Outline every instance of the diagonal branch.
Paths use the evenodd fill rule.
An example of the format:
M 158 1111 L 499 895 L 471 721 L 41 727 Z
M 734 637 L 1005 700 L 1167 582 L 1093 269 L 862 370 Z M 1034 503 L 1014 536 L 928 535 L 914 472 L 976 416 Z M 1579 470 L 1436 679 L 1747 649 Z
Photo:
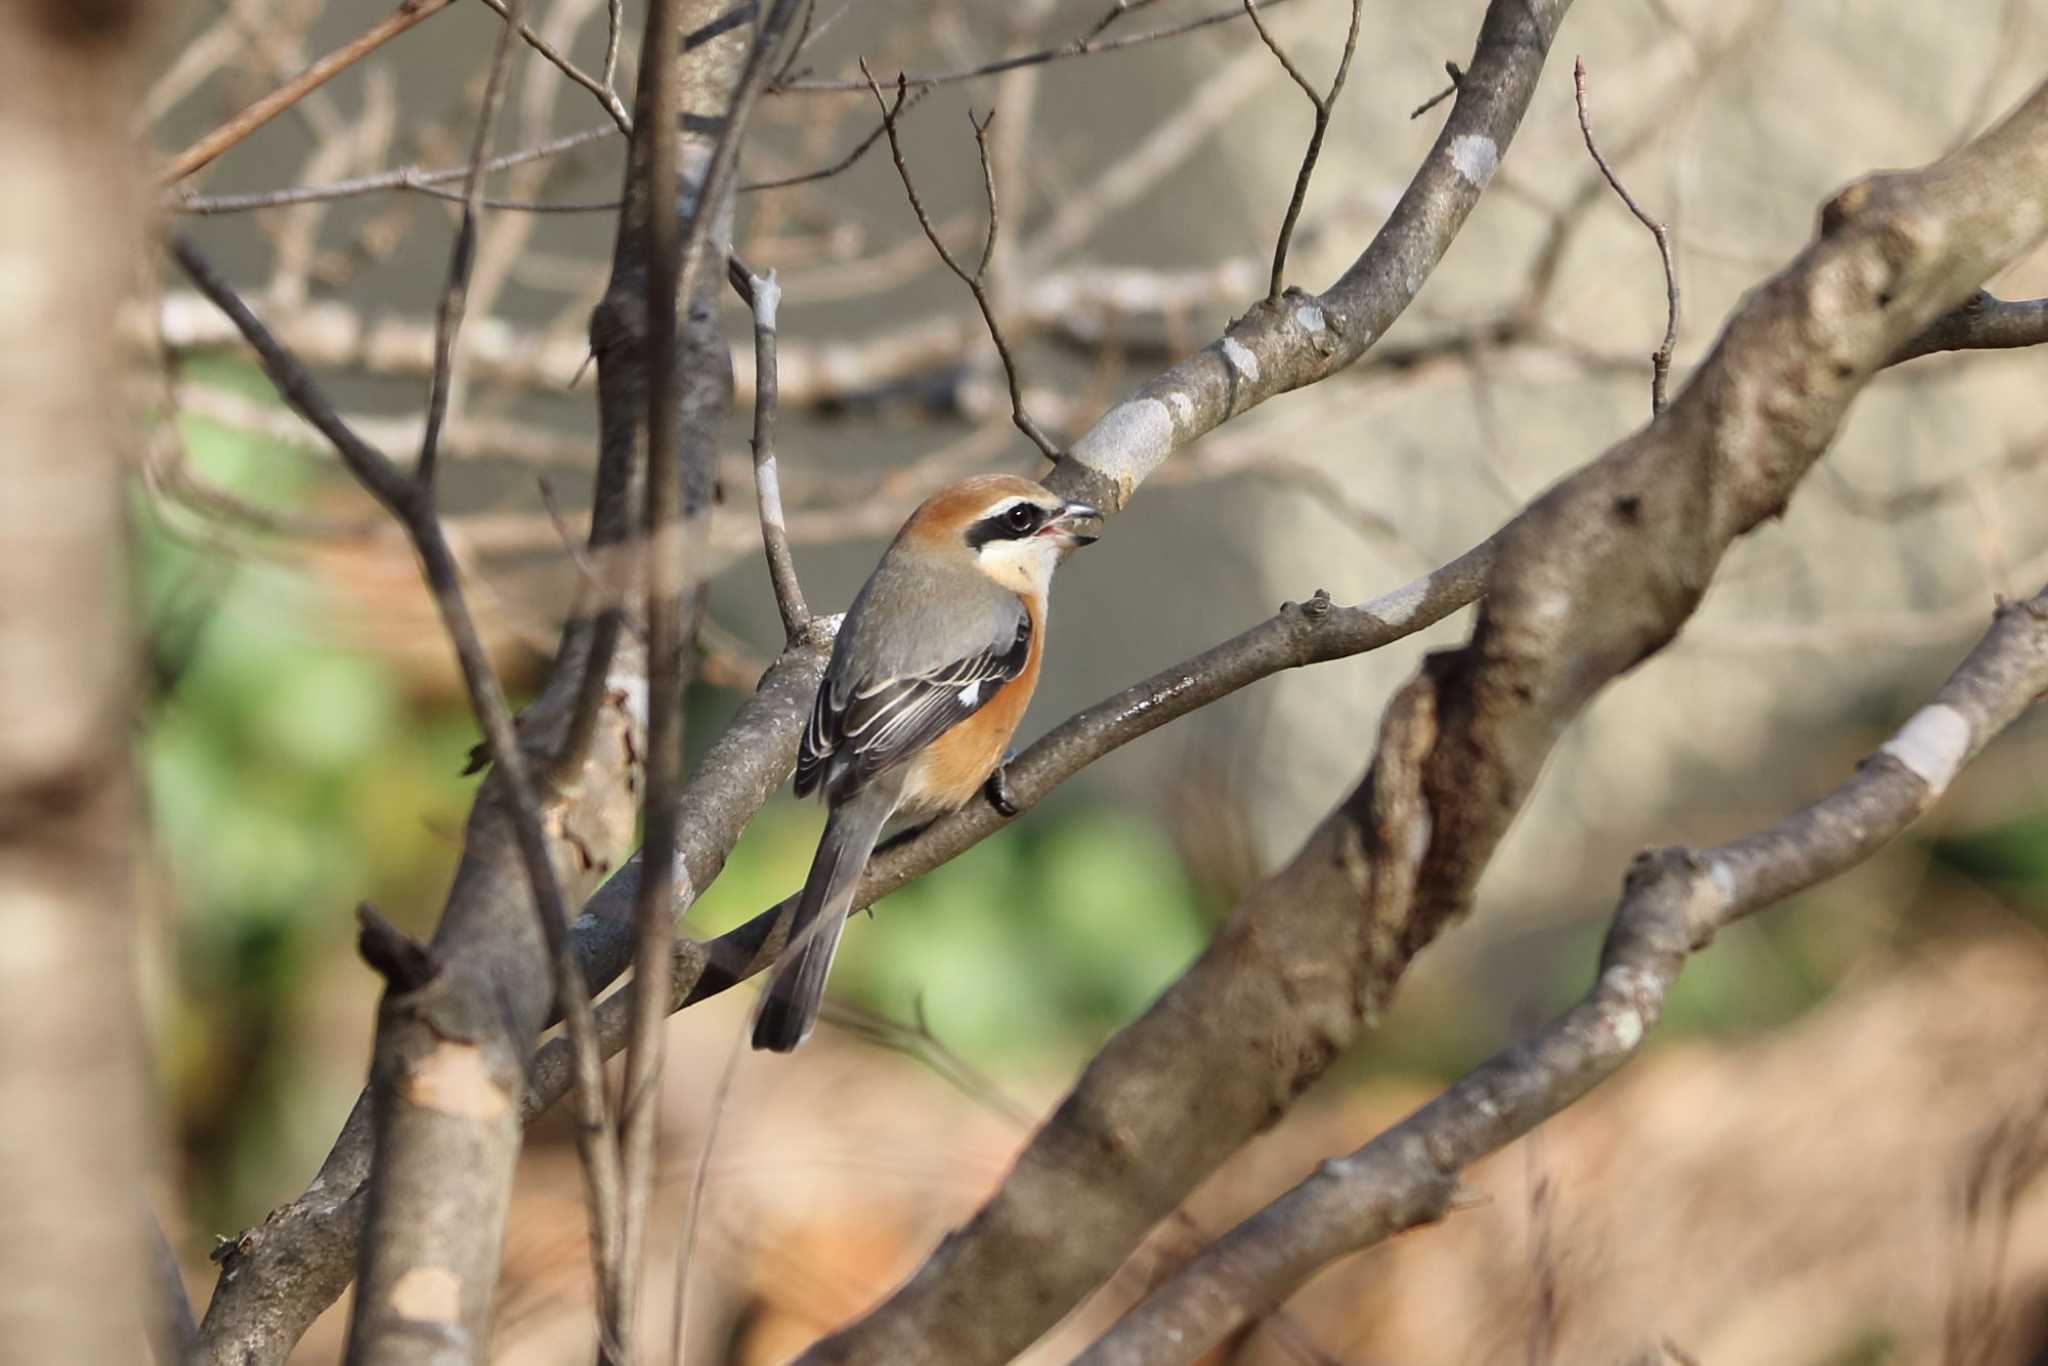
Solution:
M 391 13 L 345 44 L 322 57 L 283 85 L 245 107 L 217 128 L 186 148 L 159 173 L 158 184 L 170 186 L 199 170 L 341 72 L 353 66 L 387 42 L 449 6 L 454 0 L 402 0 Z
M 619 132 L 631 136 L 632 119 L 616 92 L 614 85 L 622 19 L 621 0 L 610 0 L 603 77 L 592 77 L 530 27 L 513 9 L 514 0 L 482 0 L 532 49 L 570 81 L 590 93 L 605 111 Z
M 539 816 L 540 803 L 519 748 L 510 710 L 470 614 L 454 560 L 434 508 L 431 486 L 408 478 L 342 424 L 302 366 L 278 342 L 189 242 L 179 237 L 172 251 L 194 283 L 235 320 L 279 383 L 280 392 L 323 431 L 333 428 L 338 452 L 368 487 L 403 524 L 420 558 L 428 585 L 458 658 L 472 706 L 485 733 L 541 927 L 552 953 L 558 993 L 572 1004 L 569 1025 L 587 1176 L 594 1244 L 607 1245 L 608 1210 L 617 1207 L 615 1153 L 584 981 L 570 949 L 566 900 L 552 864 L 549 843 Z M 377 1329 L 358 1314 L 351 1351 L 359 1349 Z M 404 1117 L 382 1112 L 379 1119 L 398 1125 Z M 392 1186 L 403 1182 L 404 1173 L 385 1173 Z M 390 1186 L 372 1186 L 372 1212 L 379 1192 Z
M 1867 860 L 1931 807 L 1964 764 L 2048 690 L 2048 588 L 2028 602 L 2002 604 L 1988 633 L 1923 709 L 1830 794 L 1754 834 L 1704 850 L 1668 848 L 1641 855 L 1631 869 L 1602 952 L 1597 982 L 1579 1003 L 1536 1033 L 1490 1059 L 1420 1110 L 1348 1156 L 1324 1161 L 1309 1178 L 1226 1234 L 1160 1286 L 1077 1361 L 1088 1366 L 1158 1366 L 1179 1361 L 1276 1307 L 1319 1266 L 1445 1214 L 1463 1168 L 1519 1137 L 1590 1091 L 1633 1057 L 1654 1025 L 1687 957 L 1706 948 L 1720 929 Z

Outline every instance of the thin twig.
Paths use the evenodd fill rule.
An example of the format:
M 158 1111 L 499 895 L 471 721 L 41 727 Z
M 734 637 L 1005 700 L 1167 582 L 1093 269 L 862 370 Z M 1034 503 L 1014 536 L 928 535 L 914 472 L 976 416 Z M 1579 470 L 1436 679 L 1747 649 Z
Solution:
M 490 139 L 505 92 L 513 27 L 519 27 L 525 0 L 510 0 L 506 26 L 501 29 L 495 46 L 478 117 L 464 191 L 463 209 L 437 314 L 433 369 L 423 436 L 414 477 L 426 499 L 432 500 L 438 467 L 439 436 L 446 417 L 454 375 L 454 349 L 465 314 L 469 281 L 474 261 L 478 217 Z
M 292 205 L 337 200 L 390 190 L 425 191 L 448 182 L 464 180 L 471 174 L 472 165 L 427 170 L 413 166 L 323 184 L 291 187 L 275 190 L 212 196 L 185 195 L 175 190 L 161 202 L 165 210 L 202 215 L 233 213 Z M 487 160 L 482 169 L 491 173 L 568 151 L 616 135 L 617 129 L 608 125 L 573 133 Z M 485 200 L 486 206 L 497 207 L 493 201 Z
M 1444 65 L 1450 83 L 1443 89 L 1416 107 L 1409 115 L 1410 120 L 1418 119 L 1430 110 L 1457 93 L 1464 78 L 1464 73 L 1455 61 L 1446 61 Z
M 333 442 L 337 452 L 359 480 L 408 531 L 460 665 L 473 710 L 486 737 L 489 753 L 509 796 L 510 815 L 549 950 L 557 998 L 565 1014 L 576 1096 L 577 1137 L 586 1177 L 586 1200 L 600 1277 L 616 1264 L 619 1180 L 617 1139 L 604 1088 L 590 995 L 570 942 L 565 900 L 550 858 L 536 795 L 507 702 L 464 598 L 459 571 L 427 487 L 410 479 L 386 456 L 350 429 L 297 358 L 283 347 L 226 281 L 189 241 L 180 236 L 171 239 L 171 252 L 196 286 L 230 317 L 254 349 L 286 401 Z
M 794 643 L 802 636 L 811 618 L 793 562 L 782 501 L 773 438 L 777 401 L 777 317 L 781 291 L 773 269 L 761 277 L 735 255 L 727 264 L 732 283 L 750 309 L 754 321 L 756 372 L 754 403 L 753 456 L 759 519 L 768 567 L 787 642 Z
M 1127 14 L 1152 4 L 1156 0 L 1116 0 L 1111 8 L 1076 45 L 1084 48 L 1092 43 Z
M 1650 217 L 1622 184 L 1597 147 L 1590 127 L 1586 98 L 1586 74 L 1582 58 L 1574 58 L 1574 87 L 1578 118 L 1586 146 L 1602 175 L 1631 212 L 1651 233 L 1659 250 L 1667 289 L 1667 327 L 1661 345 L 1652 355 L 1652 396 L 1653 416 L 1662 412 L 1668 402 L 1668 375 L 1675 345 L 1680 306 L 1680 294 L 1668 232 L 1665 224 Z
M 196 172 L 339 73 L 351 67 L 390 40 L 445 8 L 454 0 L 402 0 L 395 10 L 346 44 L 319 59 L 273 91 L 240 110 L 227 121 L 185 149 L 158 176 L 159 185 L 171 185 Z
M 1290 243 L 1337 99 L 1344 84 L 1355 51 L 1360 24 L 1362 0 L 1352 0 L 1347 36 L 1338 67 L 1327 94 L 1319 93 L 1270 33 L 1260 16 L 1258 0 L 1243 0 L 1243 7 L 1263 42 L 1314 106 L 1314 125 L 1275 246 L 1268 295 L 1269 302 L 1276 302 L 1282 297 L 1285 265 Z
M 615 98 L 616 76 L 620 53 L 624 15 L 623 0 L 607 0 L 607 37 L 602 70 L 601 83 L 604 91 Z
M 899 75 L 894 103 L 885 98 L 863 59 L 859 62 L 880 112 L 895 166 L 920 228 L 948 269 L 968 286 L 980 310 L 1004 368 L 1011 397 L 1013 422 L 1050 460 L 1059 460 L 1061 451 L 1030 416 L 1024 405 L 1021 381 L 1014 357 L 999 323 L 984 281 L 999 225 L 998 208 L 986 137 L 994 117 L 994 111 L 977 121 L 970 109 L 969 119 L 975 135 L 987 202 L 989 219 L 983 255 L 975 272 L 969 273 L 945 245 L 929 217 L 904 158 L 896 122 L 909 97 L 906 79 Z
M 923 75 L 899 74 L 899 82 L 911 87 L 922 88 L 977 79 L 1025 67 L 1131 49 L 1154 42 L 1176 38 L 1195 31 L 1243 17 L 1242 9 L 1230 8 L 1142 34 L 1100 42 L 1085 40 L 1055 48 L 1012 55 L 971 68 Z M 865 89 L 872 83 L 871 75 L 860 79 L 842 78 L 784 82 L 774 87 L 774 94 L 848 93 Z M 1267 0 L 1268 9 L 1286 0 Z
M 594 96 L 621 132 L 630 135 L 632 128 L 632 118 L 611 84 L 618 54 L 616 16 L 608 38 L 605 75 L 603 80 L 590 76 L 521 20 L 513 17 L 514 0 L 482 0 L 485 4 L 507 22 L 530 47 L 571 81 Z M 611 0 L 613 11 L 617 10 L 620 0 Z
M 738 188 L 740 193 L 749 193 L 785 187 L 828 178 L 840 174 L 858 162 L 883 136 L 887 127 L 886 122 L 879 124 L 873 129 L 841 159 L 822 168 L 789 176 L 742 183 Z M 903 113 L 914 107 L 928 95 L 933 87 L 927 86 L 916 90 L 903 104 L 898 112 Z

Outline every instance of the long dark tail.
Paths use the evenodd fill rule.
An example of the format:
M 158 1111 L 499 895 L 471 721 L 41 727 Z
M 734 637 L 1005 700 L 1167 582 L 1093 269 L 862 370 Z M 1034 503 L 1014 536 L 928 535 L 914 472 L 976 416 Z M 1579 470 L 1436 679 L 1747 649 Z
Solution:
M 786 1053 L 795 1049 L 812 1032 L 821 1003 L 827 977 L 859 877 L 895 804 L 894 791 L 869 789 L 832 808 L 793 919 L 785 955 L 765 992 L 752 1034 L 752 1047 Z

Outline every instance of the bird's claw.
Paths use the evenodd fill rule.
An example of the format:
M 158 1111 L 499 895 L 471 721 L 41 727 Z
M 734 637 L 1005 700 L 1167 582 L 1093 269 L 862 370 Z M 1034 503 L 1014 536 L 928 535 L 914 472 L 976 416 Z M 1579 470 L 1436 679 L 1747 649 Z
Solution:
M 985 783 L 984 792 L 991 806 L 1004 818 L 1013 818 L 1020 812 L 1008 783 L 1007 760 L 994 769 Z

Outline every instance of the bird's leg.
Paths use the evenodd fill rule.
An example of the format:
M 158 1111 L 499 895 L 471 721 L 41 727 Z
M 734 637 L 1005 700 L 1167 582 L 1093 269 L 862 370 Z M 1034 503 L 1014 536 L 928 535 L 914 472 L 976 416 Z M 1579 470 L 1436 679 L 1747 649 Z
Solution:
M 1015 750 L 1007 751 L 1003 759 L 991 773 L 984 786 L 984 794 L 993 808 L 1004 818 L 1014 818 L 1020 811 L 1008 782 L 1007 769 L 1009 762 L 1015 758 Z

